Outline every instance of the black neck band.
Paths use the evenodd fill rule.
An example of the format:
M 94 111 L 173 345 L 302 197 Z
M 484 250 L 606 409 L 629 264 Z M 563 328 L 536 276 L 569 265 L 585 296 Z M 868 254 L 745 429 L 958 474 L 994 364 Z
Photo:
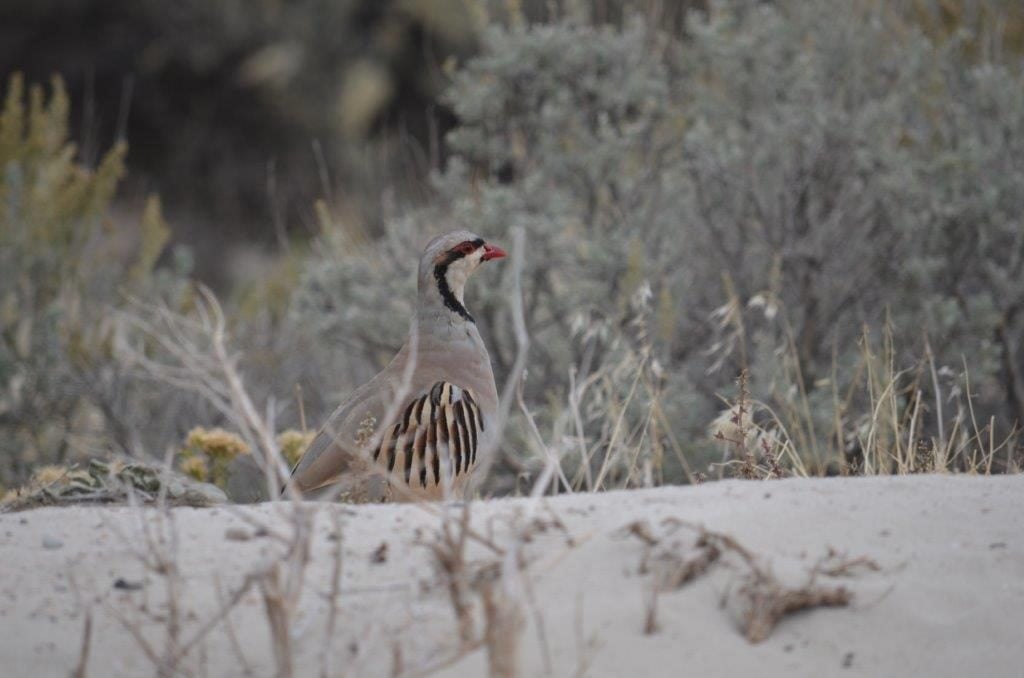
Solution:
M 434 275 L 437 288 L 445 306 L 468 322 L 475 323 L 474 319 L 465 307 L 453 294 L 447 280 L 447 271 L 450 264 L 465 257 L 466 253 L 460 251 L 456 248 L 448 251 L 445 257 L 434 266 Z M 475 239 L 472 243 L 477 249 L 485 244 L 483 239 Z
M 474 319 L 462 303 L 461 304 L 451 290 L 447 280 L 447 270 L 450 263 L 462 257 L 449 258 L 434 266 L 434 275 L 438 290 L 445 306 L 450 310 L 469 322 L 475 323 Z

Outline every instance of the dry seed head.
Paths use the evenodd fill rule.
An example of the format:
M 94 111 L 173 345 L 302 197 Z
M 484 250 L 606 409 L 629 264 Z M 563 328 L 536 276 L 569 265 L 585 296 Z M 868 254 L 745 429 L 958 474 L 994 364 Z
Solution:
M 712 439 L 730 442 L 740 442 L 745 443 L 750 441 L 743 439 L 744 433 L 748 439 L 756 432 L 752 424 L 752 417 L 749 408 L 734 406 L 721 411 L 709 426 L 709 435 Z
M 376 426 L 377 421 L 376 417 L 370 414 L 360 422 L 358 429 L 355 436 L 355 442 L 358 447 L 363 447 L 372 439 Z

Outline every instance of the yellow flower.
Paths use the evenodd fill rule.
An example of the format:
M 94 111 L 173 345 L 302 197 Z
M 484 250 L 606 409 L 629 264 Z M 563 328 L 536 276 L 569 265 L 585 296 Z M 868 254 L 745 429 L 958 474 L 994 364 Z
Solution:
M 196 480 L 204 482 L 208 479 L 209 470 L 206 462 L 204 458 L 196 456 L 192 456 L 185 459 L 181 462 L 180 467 L 182 472 Z
M 312 441 L 315 435 L 314 433 L 304 433 L 294 429 L 290 429 L 281 433 L 277 438 L 277 442 L 282 454 L 287 461 L 289 465 L 295 465 L 299 460 L 306 449 Z
M 186 439 L 186 450 L 200 450 L 213 459 L 230 460 L 241 454 L 247 454 L 250 450 L 247 444 L 237 435 L 220 428 L 208 429 L 197 427 L 190 431 Z

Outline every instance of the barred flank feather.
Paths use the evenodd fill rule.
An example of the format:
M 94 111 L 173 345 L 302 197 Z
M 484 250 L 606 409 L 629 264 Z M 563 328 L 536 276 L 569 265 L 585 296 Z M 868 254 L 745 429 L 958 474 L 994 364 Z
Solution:
M 373 455 L 375 460 L 390 472 L 395 472 L 408 486 L 426 488 L 441 486 L 443 473 L 452 481 L 469 473 L 475 464 L 479 435 L 483 430 L 483 418 L 471 391 L 440 380 L 427 392 L 409 403 L 400 420 L 385 435 L 380 445 Z

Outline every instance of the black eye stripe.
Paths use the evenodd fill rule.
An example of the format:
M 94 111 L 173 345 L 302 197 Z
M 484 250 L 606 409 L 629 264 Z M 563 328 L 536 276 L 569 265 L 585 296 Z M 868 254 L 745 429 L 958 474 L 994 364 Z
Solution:
M 465 257 L 474 252 L 485 245 L 485 241 L 481 238 L 470 241 L 464 241 L 445 251 L 443 256 L 436 261 L 436 265 L 446 267 L 457 260 Z M 468 245 L 472 246 L 472 250 L 468 250 L 464 252 L 460 249 Z

